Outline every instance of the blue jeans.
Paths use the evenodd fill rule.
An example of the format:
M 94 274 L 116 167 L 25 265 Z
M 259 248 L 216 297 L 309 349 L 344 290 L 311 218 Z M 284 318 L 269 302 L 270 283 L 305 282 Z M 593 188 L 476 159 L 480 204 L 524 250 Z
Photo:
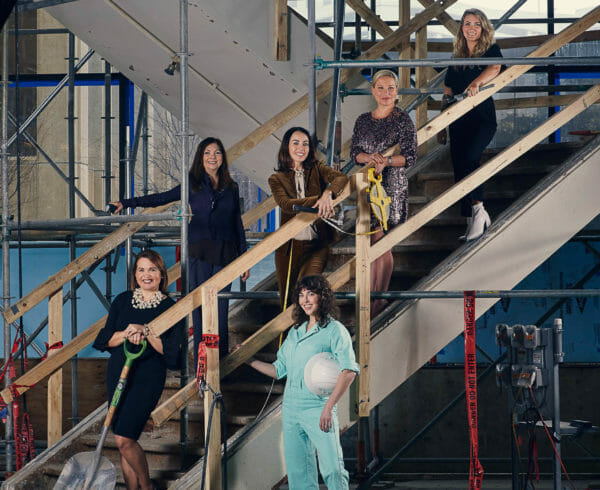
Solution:
M 214 275 L 221 270 L 224 266 L 218 266 L 192 257 L 190 259 L 189 276 L 190 290 L 195 289 Z M 227 354 L 229 349 L 228 332 L 228 299 L 218 299 L 218 312 L 219 324 L 218 328 L 219 336 L 219 357 L 222 358 Z M 193 311 L 194 360 L 194 370 L 197 365 L 197 358 L 198 346 L 202 338 L 202 306 Z M 231 284 L 222 289 L 223 292 L 228 292 L 231 288 Z

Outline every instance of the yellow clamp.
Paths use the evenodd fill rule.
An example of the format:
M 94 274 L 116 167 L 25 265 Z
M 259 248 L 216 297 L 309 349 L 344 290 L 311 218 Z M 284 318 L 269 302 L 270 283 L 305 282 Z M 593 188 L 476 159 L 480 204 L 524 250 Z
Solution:
M 387 231 L 388 211 L 391 203 L 391 199 L 385 191 L 382 185 L 382 175 L 375 175 L 375 169 L 371 167 L 368 170 L 368 179 L 371 185 L 367 190 L 367 198 L 373 212 L 380 224 L 383 230 Z

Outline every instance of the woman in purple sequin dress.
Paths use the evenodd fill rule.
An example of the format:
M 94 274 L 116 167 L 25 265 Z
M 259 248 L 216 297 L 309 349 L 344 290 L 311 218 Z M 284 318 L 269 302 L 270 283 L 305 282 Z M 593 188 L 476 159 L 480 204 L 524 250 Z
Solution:
M 415 126 L 407 113 L 395 105 L 398 92 L 398 79 L 395 73 L 389 70 L 380 70 L 372 77 L 371 90 L 377 104 L 375 110 L 360 115 L 356 121 L 352 137 L 351 158 L 358 164 L 374 167 L 377 174 L 382 174 L 382 184 L 391 201 L 388 222 L 389 229 L 407 220 L 408 212 L 408 183 L 405 172 L 416 161 L 417 141 Z M 390 250 L 371 264 L 371 291 L 387 291 L 393 270 L 393 257 Z M 373 300 L 371 304 L 371 317 L 377 315 L 387 304 L 387 300 Z M 400 146 L 393 156 L 383 157 L 382 152 L 395 145 Z M 371 236 L 373 244 L 383 236 L 382 230 Z

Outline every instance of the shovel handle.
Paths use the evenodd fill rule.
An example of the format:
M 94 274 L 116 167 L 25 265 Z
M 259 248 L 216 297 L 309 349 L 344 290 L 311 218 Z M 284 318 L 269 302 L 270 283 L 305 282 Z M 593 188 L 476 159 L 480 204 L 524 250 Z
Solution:
M 141 343 L 141 348 L 137 353 L 133 353 L 127 350 L 127 339 L 125 338 L 123 343 L 123 347 L 126 358 L 126 364 L 131 365 L 132 361 L 136 359 L 142 355 L 145 350 L 147 346 L 147 342 L 144 338 Z
M 133 361 L 143 354 L 147 346 L 147 342 L 144 338 L 141 343 L 142 347 L 137 353 L 132 353 L 126 349 L 127 340 L 125 339 L 123 343 L 124 353 L 125 351 L 126 361 L 121 372 L 120 377 L 114 392 L 108 411 L 104 424 L 104 427 L 109 427 L 122 394 L 126 386 L 128 374 Z

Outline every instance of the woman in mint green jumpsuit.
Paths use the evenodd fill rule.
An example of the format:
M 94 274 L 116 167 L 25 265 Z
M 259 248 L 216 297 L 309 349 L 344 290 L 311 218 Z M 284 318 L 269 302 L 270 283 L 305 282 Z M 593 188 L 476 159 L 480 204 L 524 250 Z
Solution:
M 342 449 L 340 443 L 336 404 L 351 384 L 359 370 L 353 349 L 350 335 L 344 326 L 332 316 L 338 311 L 330 284 L 321 276 L 306 276 L 298 281 L 294 294 L 294 325 L 277 354 L 277 360 L 272 364 L 252 359 L 248 364 L 262 373 L 278 379 L 287 377 L 282 412 L 284 450 L 290 490 L 306 490 L 319 489 L 315 448 L 318 455 L 320 472 L 329 490 L 348 489 L 348 473 L 344 467 Z M 304 368 L 309 359 L 320 352 L 332 352 L 340 366 L 340 375 L 331 395 L 324 397 L 313 394 L 307 387 L 304 380 Z

